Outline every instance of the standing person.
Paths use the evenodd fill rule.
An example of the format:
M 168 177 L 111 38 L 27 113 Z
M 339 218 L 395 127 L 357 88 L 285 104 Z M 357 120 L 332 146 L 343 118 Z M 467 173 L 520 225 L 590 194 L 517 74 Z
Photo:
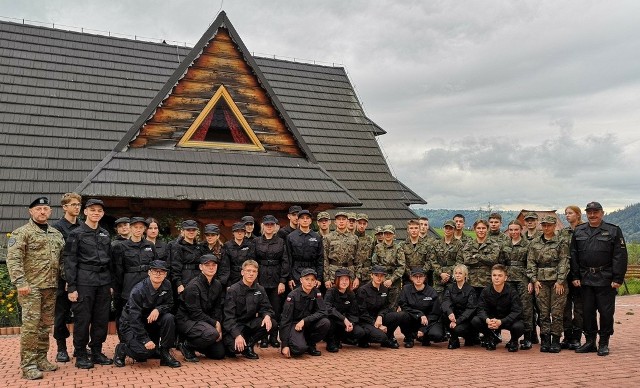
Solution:
M 394 243 L 395 229 L 392 225 L 385 225 L 383 229 L 383 242 L 376 245 L 372 259 L 372 266 L 381 266 L 385 268 L 387 277 L 384 281 L 384 286 L 389 289 L 389 299 L 392 305 L 392 309 L 395 310 L 400 289 L 402 278 L 405 271 L 405 259 L 404 252 L 398 244 Z
M 330 328 L 330 322 L 328 318 L 328 311 L 321 293 L 317 288 L 318 282 L 316 270 L 309 268 L 305 268 L 300 273 L 300 285 L 288 294 L 283 309 L 280 327 L 280 337 L 282 344 L 281 353 L 287 358 L 307 353 L 313 356 L 320 356 L 321 352 L 316 347 L 317 343 L 325 338 Z
M 507 266 L 509 275 L 508 282 L 519 294 L 522 306 L 522 318 L 525 330 L 523 339 L 520 343 L 520 350 L 528 350 L 532 348 L 532 338 L 537 335 L 535 332 L 533 309 L 533 301 L 532 297 L 533 287 L 531 280 L 527 272 L 527 257 L 529 250 L 529 241 L 522 237 L 522 226 L 518 220 L 514 220 L 508 223 L 508 234 L 510 238 L 510 242 L 503 244 L 504 259 Z
M 563 326 L 563 314 L 566 301 L 566 280 L 569 269 L 569 247 L 564 239 L 556 235 L 555 230 L 557 219 L 552 216 L 546 216 L 541 219 L 542 234 L 530 243 L 527 259 L 527 275 L 531 279 L 540 311 L 541 333 L 541 352 L 559 353 L 561 349 L 560 342 Z
M 214 224 L 207 224 L 204 228 L 204 234 L 205 240 L 202 245 L 206 253 L 215 255 L 219 258 L 223 257 L 222 256 L 223 243 L 220 240 L 220 233 L 218 225 Z
M 395 303 L 392 299 L 389 288 L 385 284 L 385 279 L 387 272 L 386 268 L 382 266 L 377 265 L 372 267 L 371 272 L 371 281 L 358 288 L 356 292 L 358 306 L 360 311 L 359 318 L 359 322 L 365 333 L 358 345 L 364 348 L 369 348 L 369 342 L 380 343 L 382 347 L 398 349 L 399 345 L 394 335 L 395 331 L 402 322 L 402 318 L 401 314 L 395 311 Z
M 374 235 L 375 240 L 374 243 L 374 249 L 376 245 L 380 243 L 383 242 L 384 239 L 383 234 L 383 226 L 378 226 L 375 228 Z M 374 252 L 370 253 L 373 254 L 373 253 Z
M 464 233 L 465 223 L 465 219 L 464 215 L 460 214 L 453 215 L 453 220 L 455 224 L 454 238 L 460 241 L 463 245 L 472 240 L 472 238 Z
M 109 318 L 111 297 L 113 293 L 114 282 L 111 253 L 111 242 L 108 231 L 98 225 L 104 214 L 104 202 L 98 199 L 89 199 L 85 205 L 84 214 L 86 218 L 84 224 L 73 230 L 66 241 L 63 255 L 68 297 L 72 303 L 71 310 L 74 316 L 73 342 L 76 359 L 75 367 L 82 369 L 88 369 L 93 368 L 94 364 L 109 365 L 114 361 L 102 354 L 102 347 L 107 337 L 107 329 Z M 91 358 L 86 349 L 87 343 L 91 350 Z
M 348 231 L 353 234 L 355 233 L 357 220 L 357 214 L 354 212 L 348 212 L 347 215 L 348 220 L 347 227 Z
M 223 304 L 224 292 L 221 282 L 215 277 L 220 260 L 218 256 L 211 254 L 205 254 L 200 257 L 199 262 L 201 273 L 189 282 L 181 296 L 182 300 L 176 318 L 178 332 L 183 340 L 181 344 L 180 349 L 186 361 L 191 362 L 198 362 L 199 360 L 195 353 L 197 351 L 212 359 L 224 359 L 225 353 L 222 337 Z
M 324 236 L 328 235 L 330 232 L 331 221 L 330 214 L 327 212 L 320 212 L 317 216 L 318 234 L 324 238 Z
M 426 279 L 425 271 L 423 267 L 416 267 L 411 269 L 411 283 L 405 285 L 400 293 L 399 304 L 401 311 L 401 330 L 404 335 L 404 348 L 410 348 L 414 346 L 414 340 L 417 339 L 421 342 L 423 346 L 429 346 L 431 341 L 438 342 L 444 338 L 444 334 L 440 318 L 442 314 L 439 298 L 437 292 L 431 287 L 425 283 Z
M 492 239 L 502 245 L 509 243 L 511 239 L 506 234 L 501 232 L 502 220 L 502 216 L 498 213 L 491 213 L 488 219 L 489 227 L 488 238 Z
M 419 234 L 420 228 L 418 220 L 412 220 L 414 219 L 408 221 L 407 229 L 408 235 L 406 240 L 399 243 L 399 247 L 403 252 L 405 259 L 405 269 L 403 277 L 403 284 L 411 284 L 411 273 L 412 269 L 419 267 L 424 269 L 425 273 L 431 272 L 433 267 L 431 255 L 432 251 L 430 242 L 421 239 Z
M 462 262 L 468 267 L 469 273 L 469 284 L 476 289 L 478 297 L 486 286 L 491 284 L 491 268 L 501 260 L 501 246 L 493 240 L 489 239 L 487 234 L 489 225 L 486 220 L 478 220 L 472 225 L 476 234 L 476 238 L 469 241 L 465 244 L 461 252 L 463 258 Z
M 520 317 L 521 313 L 521 307 L 518 294 L 506 281 L 507 279 L 506 267 L 501 264 L 497 264 L 492 267 L 491 274 L 491 278 L 492 284 L 484 288 L 481 293 L 478 304 L 477 314 L 472 320 L 472 324 L 476 330 L 481 331 L 484 335 L 487 350 L 495 350 L 498 342 L 500 331 L 504 329 L 510 331 L 511 339 L 505 346 L 509 352 L 518 352 L 518 338 L 524 333 L 524 326 Z
M 585 210 L 587 215 L 588 223 L 577 226 L 571 239 L 571 268 L 574 287 L 581 287 L 584 307 L 584 329 L 586 340 L 585 344 L 575 350 L 579 353 L 596 352 L 596 334 L 600 335 L 597 351 L 599 356 L 605 356 L 609 354 L 609 338 L 614 332 L 615 297 L 618 289 L 624 280 L 628 262 L 627 249 L 621 229 L 617 226 L 603 221 L 604 212 L 602 206 L 599 202 L 589 202 Z M 599 313 L 599 329 L 596 313 Z
M 424 216 L 418 218 L 419 226 L 419 236 L 421 241 L 425 240 L 429 238 L 429 233 L 430 227 L 428 218 Z
M 246 260 L 241 267 L 241 280 L 231 285 L 227 291 L 224 306 L 223 340 L 229 354 L 240 353 L 247 359 L 258 359 L 259 357 L 254 351 L 254 345 L 267 336 L 273 327 L 277 327 L 277 323 L 272 320 L 274 313 L 265 290 L 261 285 L 256 282 L 259 267 L 257 262 L 253 260 Z
M 465 282 L 468 276 L 468 270 L 464 264 L 457 264 L 453 270 L 453 278 L 456 281 L 448 285 L 444 293 L 442 305 L 441 307 L 451 334 L 448 345 L 448 349 L 456 349 L 460 347 L 459 337 L 463 337 L 465 341 L 465 346 L 472 346 L 476 344 L 475 340 L 477 336 L 471 322 L 476 314 L 477 306 L 477 298 L 475 290 Z
M 355 234 L 358 240 L 358 242 L 355 261 L 356 261 L 356 272 L 353 287 L 356 288 L 361 284 L 367 283 L 370 279 L 371 258 L 376 244 L 375 238 L 372 236 L 367 234 L 366 231 L 368 224 L 368 214 L 360 213 L 356 215 L 357 221 Z
M 298 213 L 303 209 L 297 205 L 293 205 L 288 209 L 288 213 L 287 217 L 289 221 L 287 225 L 279 229 L 277 233 L 279 237 L 286 240 L 287 236 L 292 232 L 297 229 L 298 225 Z
M 433 243 L 431 247 L 433 260 L 434 282 L 433 288 L 442 296 L 446 287 L 454 281 L 453 276 L 454 266 L 461 263 L 457 263 L 459 253 L 462 248 L 462 243 L 454 237 L 455 223 L 453 220 L 446 220 L 443 225 L 444 235 L 442 239 L 434 239 Z
M 145 233 L 146 239 L 154 245 L 158 258 L 158 260 L 164 261 L 168 261 L 169 255 L 169 251 L 168 244 L 159 238 L 159 223 L 157 219 L 150 217 L 145 220 L 148 226 Z
M 112 247 L 112 258 L 114 265 L 115 288 L 114 305 L 117 306 L 115 315 L 117 328 L 119 325 L 119 318 L 133 288 L 137 283 L 147 278 L 150 263 L 158 258 L 154 245 L 149 241 L 143 238 L 147 224 L 145 219 L 141 217 L 134 217 L 130 219 L 130 239 L 122 241 Z
M 357 252 L 358 238 L 347 230 L 347 213 L 340 211 L 335 214 L 335 221 L 336 229 L 323 238 L 324 275 L 325 287 L 328 289 L 334 285 L 335 275 L 335 271 L 340 268 L 348 268 L 352 273 L 356 273 L 355 261 Z M 358 283 L 354 285 L 357 287 Z
M 223 244 L 221 263 L 219 278 L 223 286 L 230 286 L 238 282 L 242 277 L 241 273 L 243 263 L 248 260 L 255 258 L 255 247 L 252 241 L 245 238 L 246 235 L 245 224 L 241 222 L 236 222 L 232 227 L 233 239 L 228 241 Z
M 58 280 L 58 286 L 56 294 L 55 312 L 53 336 L 56 341 L 57 349 L 56 362 L 69 362 L 70 358 L 68 354 L 66 340 L 71 335 L 67 327 L 67 323 L 70 318 L 70 310 L 71 304 L 68 298 L 66 290 L 66 282 L 63 276 L 60 276 Z M 63 217 L 55 223 L 52 226 L 62 233 L 65 242 L 71 232 L 83 223 L 78 217 L 81 209 L 82 197 L 76 193 L 65 193 L 61 199 L 61 203 L 64 213 Z M 61 264 L 61 275 L 63 271 L 63 264 Z
M 199 259 L 205 252 L 202 246 L 196 242 L 196 238 L 198 230 L 198 223 L 194 220 L 186 220 L 182 222 L 182 236 L 179 237 L 170 244 L 170 273 L 173 286 L 177 293 L 173 296 L 181 294 L 188 283 L 200 273 L 199 266 Z
M 289 285 L 292 290 L 300 284 L 300 279 L 303 269 L 307 268 L 311 268 L 315 270 L 317 283 L 316 288 L 321 286 L 323 279 L 323 241 L 319 234 L 311 230 L 310 226 L 312 221 L 310 212 L 307 210 L 301 210 L 296 216 L 299 228 L 289 234 L 286 239 L 287 252 L 290 262 Z
M 130 217 L 122 217 L 117 219 L 114 223 L 114 227 L 116 231 L 116 235 L 114 241 L 115 242 L 124 241 L 128 239 L 130 235 Z
M 289 277 L 290 265 L 286 247 L 285 241 L 276 234 L 277 219 L 272 215 L 265 215 L 262 220 L 262 228 L 263 234 L 254 240 L 256 260 L 260 266 L 258 282 L 264 287 L 268 298 L 274 312 L 274 318 L 277 323 L 280 319 L 286 288 L 286 284 Z M 270 343 L 273 348 L 280 348 L 280 344 L 277 330 L 274 325 L 271 329 L 268 337 L 263 338 L 260 344 L 260 348 L 267 348 Z
M 563 315 L 563 320 L 564 336 L 560 346 L 564 349 L 574 350 L 580 347 L 583 328 L 583 304 L 581 288 L 573 285 L 573 279 L 570 271 L 568 277 L 568 288 L 567 301 Z M 565 216 L 569 225 L 561 231 L 561 235 L 566 241 L 570 246 L 573 232 L 577 226 L 583 224 L 580 207 L 573 205 L 569 205 L 565 210 Z
M 148 277 L 135 285 L 131 291 L 121 317 L 119 337 L 121 338 L 120 343 L 116 346 L 114 360 L 116 367 L 124 367 L 126 355 L 139 362 L 143 362 L 150 358 L 155 349 L 160 357 L 160 365 L 175 368 L 180 367 L 181 363 L 174 358 L 170 351 L 175 342 L 175 319 L 171 311 L 173 307 L 172 287 L 170 282 L 166 279 L 168 270 L 165 262 L 155 260 L 149 264 Z
M 524 232 L 524 237 L 530 241 L 540 236 L 541 232 L 538 228 L 538 216 L 536 212 L 527 212 L 524 217 L 525 225 L 526 228 Z
M 243 216 L 240 221 L 244 224 L 245 228 L 245 237 L 249 242 L 253 242 L 253 241 L 256 236 L 254 234 L 255 224 L 255 220 L 253 216 L 247 215 L 249 216 Z
M 53 324 L 57 285 L 60 273 L 61 254 L 64 244 L 63 235 L 55 228 L 49 226 L 48 222 L 51 212 L 48 197 L 39 197 L 29 205 L 30 220 L 27 224 L 13 231 L 7 243 L 7 267 L 12 284 L 17 288 L 19 302 L 22 308 L 22 324 L 20 338 L 20 367 L 22 371 L 22 378 L 32 380 L 43 378 L 42 371 L 55 371 L 59 367 L 46 359 L 49 348 L 49 333 Z
M 352 290 L 352 274 L 347 268 L 339 268 L 335 273 L 335 287 L 329 288 L 326 293 L 325 298 L 325 302 L 327 306 L 329 318 L 331 322 L 331 326 L 326 338 L 327 346 L 327 351 L 334 353 L 339 351 L 341 347 L 341 341 L 345 340 L 352 344 L 358 343 L 362 337 L 366 334 L 362 328 L 358 325 L 359 319 L 359 311 L 355 294 Z

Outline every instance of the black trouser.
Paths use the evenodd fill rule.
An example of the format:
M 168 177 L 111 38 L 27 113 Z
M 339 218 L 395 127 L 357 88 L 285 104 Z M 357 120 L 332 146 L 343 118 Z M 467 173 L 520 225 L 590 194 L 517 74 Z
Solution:
M 328 332 L 326 338 L 327 343 L 341 341 L 345 339 L 356 342 L 363 338 L 366 334 L 363 328 L 357 324 L 353 324 L 353 330 L 349 332 L 346 331 L 344 321 L 331 317 L 330 320 L 330 327 Z
M 465 338 L 465 342 L 470 340 L 473 341 L 477 335 L 477 332 L 472 325 L 470 320 L 456 325 L 453 329 L 449 328 L 451 334 L 451 338 L 455 339 L 461 337 Z
M 274 317 L 272 317 L 272 322 L 280 322 L 280 319 L 284 298 L 287 292 L 279 295 L 277 291 L 277 287 L 273 288 L 265 288 L 266 293 L 269 300 L 274 311 Z M 277 325 L 274 325 L 269 333 L 271 335 L 277 337 L 278 336 Z
M 102 351 L 102 345 L 105 341 L 107 337 L 111 297 L 109 285 L 99 286 L 91 286 L 77 285 L 78 298 L 77 302 L 72 303 L 71 310 L 74 315 L 73 346 L 77 355 L 85 354 L 87 343 L 93 351 Z
M 384 315 L 382 324 L 387 327 L 387 332 L 385 333 L 381 330 L 377 328 L 372 324 L 365 323 L 361 324 L 366 334 L 363 340 L 374 343 L 382 343 L 394 338 L 394 332 L 403 322 L 403 314 L 398 312 L 392 312 Z
M 584 326 L 583 315 L 584 310 L 582 292 L 582 287 L 574 287 L 571 282 L 569 282 L 567 300 L 564 311 L 563 320 L 563 328 L 565 332 L 578 331 L 582 331 Z
M 224 345 L 222 341 L 217 341 L 220 335 L 216 328 L 210 324 L 199 320 L 187 333 L 181 333 L 181 337 L 188 342 L 189 345 L 199 352 L 212 359 L 223 359 L 225 355 Z
M 611 336 L 614 332 L 614 324 L 615 298 L 618 291 L 610 286 L 589 286 L 581 285 L 584 308 L 584 328 L 585 336 L 594 338 L 598 332 L 601 336 Z M 596 311 L 600 316 L 599 322 L 600 326 L 599 331 Z
M 237 323 L 241 326 L 241 334 L 245 340 L 247 346 L 252 346 L 254 345 L 268 334 L 266 328 L 261 325 L 264 318 L 257 317 L 247 322 L 241 322 Z M 223 337 L 224 344 L 228 350 L 232 353 L 236 352 L 235 345 L 235 338 L 230 332 L 226 331 Z M 277 333 L 277 322 L 272 318 L 271 320 L 274 333 Z
M 122 298 L 118 296 L 114 296 L 114 306 L 115 312 L 114 317 L 115 319 L 116 331 L 118 334 L 119 340 L 121 341 L 123 340 L 121 336 L 120 335 L 120 318 L 122 314 L 124 308 L 127 302 L 127 300 Z
M 517 320 L 509 324 L 502 324 L 498 330 L 508 330 L 510 333 L 511 341 L 516 341 L 523 335 L 524 331 L 524 325 L 521 320 Z M 493 339 L 493 330 L 488 328 L 487 324 L 481 317 L 475 316 L 471 322 L 474 328 L 484 334 L 485 338 Z
M 175 342 L 175 319 L 172 313 L 164 313 L 159 316 L 157 320 L 152 323 L 146 323 L 146 317 L 144 324 L 149 338 L 158 346 L 164 349 L 169 349 L 173 347 Z M 151 356 L 155 349 L 151 350 L 146 349 L 145 345 L 140 338 L 136 338 L 132 330 L 122 333 L 123 341 L 125 347 L 125 351 L 128 356 L 140 362 L 145 361 Z
M 401 316 L 402 316 L 400 326 L 402 332 L 405 337 L 405 342 L 416 339 L 418 332 L 422 332 L 423 336 L 420 340 L 439 341 L 444 337 L 444 333 L 441 321 L 430 322 L 426 325 L 422 325 L 420 318 L 417 318 L 406 312 L 400 312 Z
M 59 348 L 58 350 L 66 349 L 66 339 L 71 335 L 67 327 L 67 323 L 70 317 L 70 313 L 71 303 L 68 298 L 68 294 L 66 288 L 66 281 L 59 279 L 58 282 L 58 287 L 56 293 L 56 300 L 54 316 L 54 322 L 53 337 L 61 344 L 65 344 L 65 348 Z
M 330 328 L 331 323 L 328 318 L 321 318 L 320 320 L 308 324 L 306 323 L 301 331 L 297 331 L 293 328 L 291 331 L 288 345 L 290 348 L 291 355 L 299 355 L 303 354 L 308 350 L 309 346 L 315 346 L 315 344 L 325 338 Z

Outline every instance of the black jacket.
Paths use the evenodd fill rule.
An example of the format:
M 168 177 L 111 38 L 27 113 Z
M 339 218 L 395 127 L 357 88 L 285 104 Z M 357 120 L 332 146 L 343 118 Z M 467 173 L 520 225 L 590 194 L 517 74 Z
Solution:
M 254 239 L 253 242 L 255 249 L 255 258 L 259 265 L 259 276 L 258 280 L 261 285 L 266 288 L 277 288 L 279 283 L 286 284 L 289 276 L 289 261 L 285 243 L 283 239 L 275 235 L 271 239 L 267 239 L 263 236 Z
M 201 245 L 195 243 L 191 244 L 186 241 L 181 236 L 170 244 L 170 265 L 171 269 L 170 273 L 172 282 L 176 288 L 181 285 L 186 286 L 189 282 L 192 279 L 201 273 L 199 266 L 199 258 L 204 254 L 204 250 Z
M 215 327 L 216 323 L 220 322 L 222 325 L 223 314 L 222 312 L 224 295 L 223 288 L 219 280 L 214 277 L 210 284 L 205 275 L 201 273 L 190 281 L 180 296 L 181 302 L 176 316 L 177 328 L 180 333 L 186 333 L 190 331 L 197 322 L 205 322 Z
M 119 296 L 124 299 L 128 299 L 131 290 L 135 284 L 148 277 L 149 264 L 158 257 L 154 245 L 147 240 L 143 239 L 139 242 L 134 242 L 131 240 L 126 240 L 112 247 L 112 255 L 114 264 L 115 282 L 116 285 L 114 294 Z
M 580 280 L 582 284 L 589 286 L 610 286 L 612 281 L 622 285 L 627 268 L 628 258 L 626 246 L 622 232 L 618 226 L 604 222 L 600 226 L 592 228 L 586 223 L 576 226 L 571 241 L 571 278 Z
M 157 254 L 158 260 L 166 261 L 168 264 L 170 252 L 169 251 L 169 245 L 165 242 L 161 240 L 157 239 L 154 245 Z
M 234 338 L 242 334 L 243 325 L 257 318 L 263 318 L 268 315 L 274 319 L 274 313 L 264 288 L 256 282 L 250 287 L 241 280 L 228 288 L 226 295 L 224 307 L 224 319 L 223 330 Z
M 148 333 L 146 330 L 147 318 L 153 309 L 157 309 L 161 315 L 171 311 L 173 304 L 171 285 L 169 281 L 165 279 L 156 291 L 153 287 L 151 281 L 148 277 L 134 286 L 120 318 L 120 331 L 124 339 L 128 338 L 131 334 L 143 344 L 151 341 Z
M 349 290 L 343 293 L 339 292 L 336 287 L 329 288 L 325 295 L 325 303 L 327 307 L 329 316 L 332 320 L 336 320 L 340 322 L 344 322 L 345 316 L 353 325 L 359 321 L 359 312 L 356 295 L 353 291 Z
M 284 240 L 286 240 L 287 236 L 296 229 L 292 228 L 289 223 L 286 226 L 282 227 L 278 230 L 277 235 Z
M 512 324 L 516 321 L 521 319 L 522 308 L 519 296 L 517 290 L 506 283 L 502 292 L 498 293 L 493 287 L 493 285 L 489 285 L 483 289 L 480 295 L 478 306 L 477 315 L 481 318 L 483 322 L 488 318 L 493 318 L 500 319 L 503 325 L 508 325 Z
M 422 316 L 426 316 L 429 323 L 434 323 L 438 321 L 441 315 L 441 308 L 437 292 L 431 287 L 427 285 L 421 290 L 417 290 L 413 284 L 408 284 L 402 287 L 398 303 L 402 311 L 407 313 L 414 319 L 420 320 Z
M 219 269 L 219 281 L 225 286 L 230 286 L 236 283 L 242 279 L 241 271 L 242 269 L 242 264 L 249 259 L 255 259 L 255 249 L 254 245 L 251 241 L 244 239 L 239 246 L 234 240 L 229 240 L 223 244 L 221 262 Z
M 360 287 L 356 291 L 357 298 L 357 302 L 359 309 L 359 321 L 362 323 L 373 324 L 379 315 L 384 318 L 384 316 L 388 313 L 393 311 L 392 302 L 389 297 L 389 289 L 382 284 L 381 284 L 379 289 L 375 289 L 371 281 Z
M 291 333 L 294 329 L 295 325 L 301 320 L 305 320 L 305 325 L 312 324 L 328 316 L 327 307 L 320 291 L 314 287 L 309 294 L 305 293 L 300 286 L 289 293 L 285 301 L 281 315 L 280 330 L 280 339 L 284 347 L 290 346 L 290 341 Z
M 305 268 L 311 268 L 317 271 L 318 276 L 317 280 L 323 283 L 324 265 L 324 256 L 322 239 L 319 234 L 311 230 L 307 233 L 303 233 L 300 229 L 296 229 L 287 236 L 286 240 L 287 252 L 290 262 L 291 268 L 289 278 L 299 283 L 301 271 Z
M 75 229 L 83 224 L 82 219 L 81 221 L 78 217 L 75 224 L 71 224 L 66 218 L 62 217 L 55 223 L 52 226 L 62 233 L 63 237 L 66 241 L 70 233 Z
M 456 324 L 460 324 L 471 320 L 476 315 L 477 305 L 476 290 L 466 282 L 460 290 L 455 282 L 445 289 L 441 306 L 443 313 L 447 316 L 453 313 L 456 318 Z
M 66 279 L 68 286 L 66 291 L 70 293 L 76 291 L 77 285 L 92 286 L 100 286 L 109 285 L 114 288 L 112 272 L 113 270 L 113 264 L 111 258 L 111 242 L 108 231 L 100 227 L 94 230 L 85 224 L 82 224 L 71 232 L 66 240 L 63 255 L 64 266 Z

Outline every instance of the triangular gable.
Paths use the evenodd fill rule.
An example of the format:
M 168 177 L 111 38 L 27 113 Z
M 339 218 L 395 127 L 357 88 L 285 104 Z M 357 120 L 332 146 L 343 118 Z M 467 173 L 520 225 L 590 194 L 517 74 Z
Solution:
M 232 149 L 264 151 L 264 148 L 224 86 L 222 84 L 178 143 L 178 146 L 187 147 L 211 147 Z

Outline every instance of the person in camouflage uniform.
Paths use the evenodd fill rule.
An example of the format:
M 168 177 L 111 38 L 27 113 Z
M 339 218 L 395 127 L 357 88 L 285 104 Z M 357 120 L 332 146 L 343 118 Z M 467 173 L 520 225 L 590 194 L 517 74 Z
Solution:
M 331 221 L 330 214 L 327 212 L 320 212 L 317 216 L 317 224 L 318 228 L 317 232 L 322 238 L 330 233 Z
M 508 282 L 519 294 L 522 306 L 522 318 L 525 330 L 524 336 L 520 343 L 520 350 L 528 350 L 532 348 L 533 324 L 533 301 L 531 295 L 533 287 L 527 274 L 527 256 L 529 248 L 529 241 L 522 237 L 522 226 L 518 220 L 514 220 L 508 223 L 508 233 L 510 240 L 503 245 L 504 259 L 508 269 Z
M 541 220 L 542 234 L 531 242 L 527 259 L 527 274 L 533 283 L 540 311 L 541 331 L 541 352 L 548 352 L 557 353 L 561 351 L 560 338 L 563 328 L 563 313 L 566 302 L 567 276 L 569 271 L 570 259 L 569 247 L 565 240 L 555 234 L 556 218 L 552 216 L 546 216 Z
M 385 287 L 389 288 L 389 298 L 392 308 L 395 310 L 401 286 L 402 277 L 405 271 L 405 259 L 404 252 L 398 244 L 394 243 L 395 229 L 392 225 L 384 225 L 383 229 L 384 241 L 376 245 L 372 259 L 372 266 L 381 266 L 385 268 L 386 272 L 386 279 L 383 283 Z
M 478 298 L 484 288 L 491 284 L 491 268 L 502 261 L 502 253 L 501 246 L 493 240 L 488 238 L 488 229 L 489 225 L 487 221 L 482 219 L 477 221 L 473 224 L 473 228 L 476 234 L 476 238 L 469 241 L 465 244 L 460 252 L 462 256 L 462 262 L 469 268 L 469 284 L 476 290 Z
M 458 254 L 462 248 L 462 243 L 458 240 L 454 238 L 455 224 L 454 220 L 448 220 L 443 223 L 444 237 L 441 239 L 434 239 L 432 246 L 431 244 L 434 278 L 434 283 L 433 287 L 441 298 L 447 285 L 453 283 L 453 269 L 458 264 L 462 264 L 458 260 Z
M 538 216 L 536 212 L 527 212 L 524 217 L 525 224 L 524 237 L 530 241 L 540 236 L 542 232 L 538 228 Z
M 346 213 L 348 220 L 347 228 L 350 233 L 355 233 L 357 220 L 357 214 L 354 212 L 349 212 L 347 213 Z
M 323 238 L 324 264 L 324 274 L 325 286 L 327 289 L 332 287 L 335 279 L 335 271 L 340 268 L 347 268 L 353 273 L 357 273 L 356 264 L 356 256 L 358 241 L 357 237 L 347 230 L 347 212 L 338 211 L 335 216 L 336 229 Z
M 411 273 L 414 268 L 423 268 L 425 275 L 432 270 L 432 263 L 430 255 L 431 251 L 428 248 L 428 244 L 425 240 L 421 241 L 420 236 L 420 225 L 418 220 L 412 220 L 414 219 L 408 221 L 407 228 L 408 236 L 406 240 L 399 243 L 399 245 L 403 252 L 405 257 L 405 273 L 403 277 L 403 284 L 411 284 Z
M 429 235 L 429 228 L 430 230 L 429 219 L 423 216 L 418 218 L 419 226 L 419 236 L 421 241 L 432 238 Z
M 354 281 L 354 289 L 358 287 L 358 284 L 364 284 L 370 280 L 371 260 L 375 246 L 377 243 L 374 237 L 365 233 L 368 225 L 368 214 L 360 213 L 356 215 L 357 221 L 355 234 L 358 239 L 358 246 L 356 254 L 356 266 L 359 270 Z
M 454 238 L 461 241 L 463 246 L 468 242 L 474 240 L 469 236 L 465 234 L 464 235 L 465 219 L 464 215 L 460 214 L 453 215 L 453 220 L 455 224 Z
M 489 229 L 488 238 L 492 239 L 502 245 L 509 243 L 511 239 L 510 240 L 509 236 L 501 231 L 502 221 L 502 216 L 498 213 L 491 213 L 488 219 L 489 225 Z
M 575 350 L 581 346 L 581 339 L 583 331 L 583 304 L 581 287 L 577 287 L 573 285 L 573 277 L 570 270 L 567 280 L 568 282 L 568 288 L 567 301 L 563 315 L 563 319 L 564 335 L 561 344 L 561 348 L 566 349 Z M 565 212 L 565 216 L 569 225 L 560 231 L 560 236 L 566 240 L 568 245 L 570 245 L 574 229 L 579 225 L 583 224 L 581 213 L 581 209 L 575 205 L 566 206 Z
M 13 231 L 7 245 L 7 266 L 12 284 L 17 288 L 19 302 L 22 308 L 22 322 L 20 344 L 20 350 L 22 377 L 31 380 L 43 378 L 42 371 L 53 371 L 59 368 L 47 360 L 47 353 L 49 349 L 49 333 L 53 324 L 57 285 L 60 274 L 62 251 L 65 243 L 61 232 L 47 224 L 51 212 L 48 197 L 39 197 L 30 204 L 29 211 L 31 218 L 27 224 Z
M 378 226 L 375 228 L 374 235 L 374 240 L 375 238 L 374 245 L 374 249 L 376 244 L 383 242 L 383 226 Z

